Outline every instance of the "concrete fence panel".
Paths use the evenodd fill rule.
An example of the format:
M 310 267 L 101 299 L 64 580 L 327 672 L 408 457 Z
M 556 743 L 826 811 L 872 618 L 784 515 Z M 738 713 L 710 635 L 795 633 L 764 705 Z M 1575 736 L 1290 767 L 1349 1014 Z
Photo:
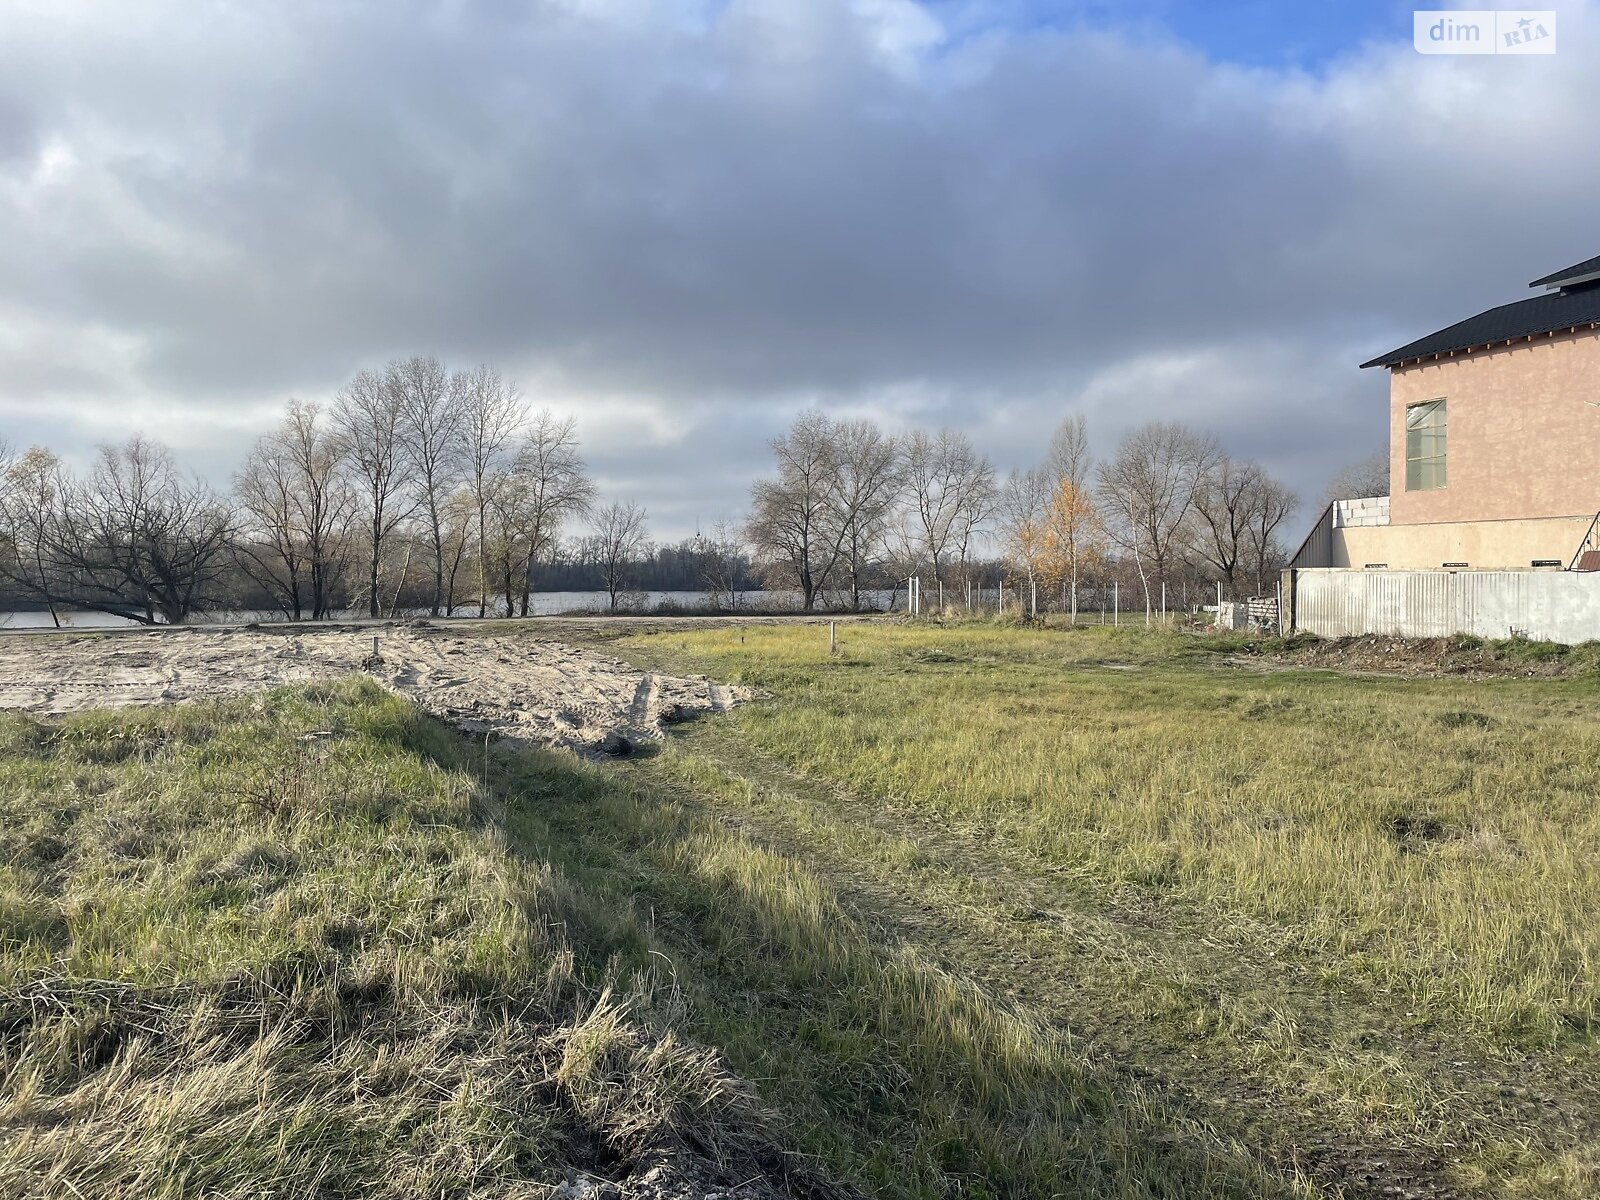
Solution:
M 1526 637 L 1572 644 L 1600 638 L 1600 573 L 1517 571 L 1401 571 L 1305 569 L 1292 572 L 1294 629 L 1329 637 L 1382 634 L 1410 637 L 1434 637 L 1471 633 L 1486 638 Z

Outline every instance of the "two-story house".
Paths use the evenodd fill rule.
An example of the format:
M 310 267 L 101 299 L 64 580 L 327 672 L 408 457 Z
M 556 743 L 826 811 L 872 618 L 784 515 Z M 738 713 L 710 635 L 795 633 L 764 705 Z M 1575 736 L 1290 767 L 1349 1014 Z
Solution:
M 1595 528 L 1600 505 L 1600 261 L 1599 256 L 1532 282 L 1544 294 L 1488 310 L 1361 364 L 1388 369 L 1390 376 L 1390 496 L 1351 499 L 1330 505 L 1292 562 L 1296 568 L 1533 570 L 1600 567 Z

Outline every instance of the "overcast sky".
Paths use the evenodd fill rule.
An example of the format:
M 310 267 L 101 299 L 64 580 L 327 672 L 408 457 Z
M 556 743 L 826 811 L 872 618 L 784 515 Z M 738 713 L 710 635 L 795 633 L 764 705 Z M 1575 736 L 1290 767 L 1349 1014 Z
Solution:
M 220 485 L 288 397 L 325 401 L 356 370 L 409 352 L 501 366 L 535 403 L 574 413 L 605 496 L 644 502 L 667 538 L 740 512 L 769 438 L 805 406 L 966 431 L 1004 468 L 1030 464 L 1062 414 L 1083 412 L 1102 451 L 1134 423 L 1160 416 L 1211 429 L 1315 500 L 1332 472 L 1383 441 L 1387 379 L 1356 364 L 1444 324 L 1527 294 L 1526 281 L 1600 252 L 1600 63 L 1592 4 L 1562 4 L 1555 57 L 1421 57 L 1411 47 L 1411 7 L 1382 2 L 1046 3 L 1024 0 L 501 0 L 233 3 L 210 0 L 4 0 L 0 5 L 0 437 L 84 458 L 95 444 L 143 430 Z

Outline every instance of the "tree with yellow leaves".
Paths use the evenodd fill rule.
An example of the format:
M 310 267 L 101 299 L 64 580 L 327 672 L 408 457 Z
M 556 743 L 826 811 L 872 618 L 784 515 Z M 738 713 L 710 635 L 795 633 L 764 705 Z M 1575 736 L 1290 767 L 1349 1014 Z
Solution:
M 1056 479 L 1044 510 L 1040 533 L 1042 574 L 1068 593 L 1072 620 L 1077 620 L 1076 587 L 1083 571 L 1103 559 L 1104 550 L 1100 519 L 1088 489 L 1064 476 Z
M 1063 419 L 1053 435 L 1043 473 L 1049 483 L 1042 514 L 1042 574 L 1069 594 L 1066 599 L 1075 622 L 1076 616 L 1076 586 L 1083 572 L 1104 558 L 1103 528 L 1092 498 L 1090 475 L 1093 460 L 1088 441 L 1085 417 L 1077 413 Z
M 1104 557 L 1103 530 L 1089 485 L 1091 458 L 1083 416 L 1076 415 L 1065 418 L 1053 436 L 1046 463 L 1037 468 L 1011 473 L 1001 498 L 1002 536 L 1006 555 L 1031 585 L 1039 582 L 1061 587 L 1074 619 L 1076 615 L 1076 586 L 1083 573 Z

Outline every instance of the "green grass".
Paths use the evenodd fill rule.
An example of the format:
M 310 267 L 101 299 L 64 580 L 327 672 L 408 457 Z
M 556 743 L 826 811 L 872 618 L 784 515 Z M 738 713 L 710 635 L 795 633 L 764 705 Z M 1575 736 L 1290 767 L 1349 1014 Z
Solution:
M 763 1101 L 780 1113 L 797 1149 L 870 1192 L 893 1197 L 987 1196 L 1178 1197 L 1310 1196 L 1298 1173 L 1267 1170 L 1243 1145 L 1120 1073 L 1108 1071 L 1072 1037 L 854 912 L 810 863 L 747 836 L 712 802 L 712 780 L 684 789 L 649 759 L 641 767 L 583 774 L 586 786 L 573 790 L 569 773 L 546 762 L 508 762 L 508 787 L 523 800 L 506 814 L 514 840 L 548 854 L 584 889 L 628 896 L 651 930 L 645 951 L 663 956 L 689 1003 L 684 1018 L 699 1039 L 715 1045 L 760 1086 Z
M 0 716 L 0 1193 L 8 1197 L 349 1196 L 543 1196 L 568 1166 L 616 1179 L 668 1156 L 699 1186 L 754 1181 L 802 1198 L 847 1195 L 852 1185 L 894 1196 L 1295 1196 L 1309 1193 L 1179 1107 L 1104 1069 L 1063 1033 L 907 945 L 888 945 L 800 861 L 759 845 L 645 761 L 640 769 L 591 767 L 563 754 L 493 752 L 472 745 L 366 682 L 278 691 L 253 701 L 87 715 L 55 721 Z
M 0 723 L 0 1195 L 535 1196 L 569 1164 L 615 1179 L 667 1152 L 725 1184 L 752 1177 L 806 1196 L 856 1189 L 888 1197 L 1596 1196 L 1600 1189 L 1595 960 L 1600 950 L 1595 679 L 1384 679 L 1270 666 L 1254 650 L 1292 660 L 1297 647 L 1109 629 L 843 624 L 835 657 L 820 626 L 748 626 L 623 638 L 610 648 L 639 661 L 759 685 L 769 698 L 679 729 L 661 753 L 608 765 L 473 746 L 368 684 L 280 691 L 252 702 Z
M 56 722 L 0 716 L 0 1193 L 8 1197 L 367 1196 L 421 1197 L 542 1195 L 571 1166 L 611 1175 L 694 1134 L 702 1161 L 762 1176 L 751 1164 L 774 1152 L 748 1088 L 670 1027 L 675 993 L 647 965 L 629 971 L 613 953 L 638 935 L 627 910 L 578 893 L 545 863 L 511 851 L 493 820 L 496 797 L 469 745 L 370 682 L 288 690 L 243 703 L 87 715 Z
M 1124 630 L 1035 631 L 975 625 L 941 629 L 878 624 L 844 627 L 838 656 L 818 628 L 754 627 L 635 639 L 623 653 L 766 688 L 773 698 L 690 735 L 653 768 L 812 866 L 888 930 L 957 971 L 1024 1000 L 1023 1009 L 1195 1104 L 1217 1132 L 1265 1146 L 1267 1161 L 1299 1161 L 1317 1178 L 1347 1186 L 1370 1173 L 1486 1194 L 1595 1196 L 1600 1103 L 1593 1081 L 1600 983 L 1600 740 L 1594 676 L 1557 680 L 1384 679 L 1222 666 L 1234 642 Z

